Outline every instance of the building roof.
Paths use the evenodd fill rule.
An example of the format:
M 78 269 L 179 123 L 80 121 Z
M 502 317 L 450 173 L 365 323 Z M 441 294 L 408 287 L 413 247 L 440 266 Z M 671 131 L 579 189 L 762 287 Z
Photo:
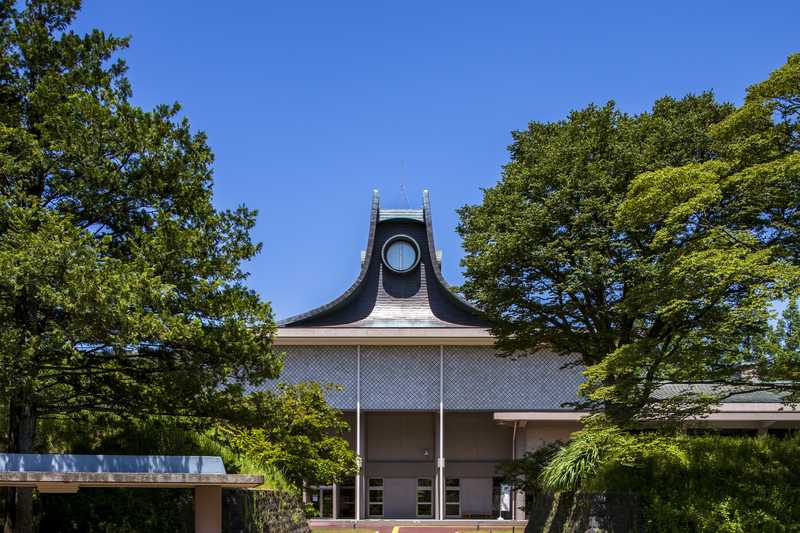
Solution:
M 759 387 L 735 386 L 705 383 L 668 383 L 660 386 L 652 395 L 657 399 L 666 399 L 675 397 L 679 395 L 720 397 L 723 403 L 746 403 L 783 404 L 785 394 Z
M 339 297 L 328 303 L 280 322 L 281 329 L 302 328 L 485 328 L 489 325 L 480 311 L 453 291 L 444 279 L 441 270 L 440 257 L 435 249 L 432 227 L 432 218 L 428 191 L 423 191 L 423 209 L 381 209 L 378 192 L 374 190 L 370 214 L 369 233 L 360 272 L 355 282 Z M 388 267 L 384 257 L 384 246 L 398 237 L 414 244 L 418 254 L 418 263 L 406 272 L 398 272 Z
M 226 472 L 222 459 L 217 456 L 175 456 L 153 455 L 101 455 L 81 454 L 10 454 L 0 454 L 0 472 L 91 472 L 114 473 L 148 473 L 225 474 Z
M 42 492 L 75 492 L 81 487 L 132 487 L 173 488 L 207 486 L 221 486 L 231 488 L 250 488 L 260 486 L 264 481 L 262 476 L 255 475 L 227 474 L 220 456 L 147 456 L 48 454 L 0 454 L 0 486 L 35 486 Z

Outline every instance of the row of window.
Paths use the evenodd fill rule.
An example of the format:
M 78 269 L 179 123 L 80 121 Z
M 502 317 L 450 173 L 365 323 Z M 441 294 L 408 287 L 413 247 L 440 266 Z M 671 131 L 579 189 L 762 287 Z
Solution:
M 421 518 L 433 518 L 433 478 L 418 478 L 416 488 L 416 517 Z M 368 516 L 373 517 L 382 517 L 384 513 L 384 478 L 368 478 Z M 455 518 L 461 516 L 460 478 L 447 478 L 445 484 L 445 516 Z

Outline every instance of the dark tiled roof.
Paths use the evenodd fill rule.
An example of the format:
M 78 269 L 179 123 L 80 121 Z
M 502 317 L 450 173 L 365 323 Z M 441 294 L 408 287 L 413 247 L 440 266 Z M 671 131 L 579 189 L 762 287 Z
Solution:
M 782 394 L 767 390 L 762 390 L 757 386 L 750 387 L 697 383 L 693 384 L 685 383 L 663 384 L 653 395 L 656 399 L 666 399 L 681 395 L 702 395 L 722 397 L 722 403 L 782 403 Z
M 456 294 L 443 279 L 433 240 L 431 211 L 428 193 L 423 191 L 423 209 L 380 209 L 378 194 L 376 190 L 373 195 L 368 242 L 358 277 L 354 284 L 337 299 L 310 311 L 281 321 L 279 325 L 283 327 L 362 327 L 366 328 L 441 327 L 488 327 L 487 322 L 480 311 Z M 387 269 L 381 256 L 384 243 L 399 236 L 414 240 L 419 246 L 419 265 L 410 272 L 400 274 Z

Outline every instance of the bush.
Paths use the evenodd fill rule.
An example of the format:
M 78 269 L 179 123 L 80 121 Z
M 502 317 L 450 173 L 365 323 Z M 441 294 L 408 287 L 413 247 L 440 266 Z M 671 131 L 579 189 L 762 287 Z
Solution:
M 589 484 L 592 490 L 639 493 L 643 504 L 647 530 L 662 533 L 680 532 L 703 533 L 777 533 L 800 532 L 800 436 L 783 439 L 767 437 L 677 436 L 671 437 L 641 435 L 635 438 L 639 443 L 634 457 L 626 456 L 626 461 L 610 460 L 601 467 Z M 655 441 L 661 445 L 646 445 Z
M 156 532 L 190 533 L 194 530 L 193 501 L 192 489 L 132 489 L 116 488 L 110 489 L 86 488 L 81 490 L 76 494 L 39 494 L 37 509 L 38 532 L 45 533 L 131 533 Z

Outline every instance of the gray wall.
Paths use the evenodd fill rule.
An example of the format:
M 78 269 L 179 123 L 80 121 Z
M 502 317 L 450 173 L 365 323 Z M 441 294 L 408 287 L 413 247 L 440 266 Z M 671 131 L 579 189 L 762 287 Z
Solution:
M 435 438 L 436 416 L 431 413 L 366 413 L 364 417 L 366 424 L 366 461 L 432 461 L 435 456 Z
M 499 461 L 511 459 L 513 432 L 511 426 L 500 426 L 494 421 L 491 413 L 445 413 L 445 456 L 448 461 Z
M 446 410 L 477 411 L 560 409 L 563 403 L 577 400 L 577 388 L 583 379 L 580 367 L 561 368 L 569 359 L 548 351 L 541 351 L 515 360 L 498 358 L 491 347 L 444 346 L 444 401 Z M 361 351 L 361 407 L 365 410 L 436 410 L 439 403 L 439 346 L 362 346 Z M 279 348 L 286 353 L 285 369 L 279 381 L 290 383 L 309 380 L 340 385 L 344 390 L 327 392 L 328 401 L 337 408 L 348 410 L 356 409 L 356 346 L 288 346 Z M 274 382 L 259 388 L 274 387 Z
M 416 517 L 416 494 L 417 478 L 395 478 L 384 480 L 384 518 L 411 518 Z
M 488 515 L 492 510 L 492 478 L 462 478 L 460 482 L 461 486 L 461 515 Z

